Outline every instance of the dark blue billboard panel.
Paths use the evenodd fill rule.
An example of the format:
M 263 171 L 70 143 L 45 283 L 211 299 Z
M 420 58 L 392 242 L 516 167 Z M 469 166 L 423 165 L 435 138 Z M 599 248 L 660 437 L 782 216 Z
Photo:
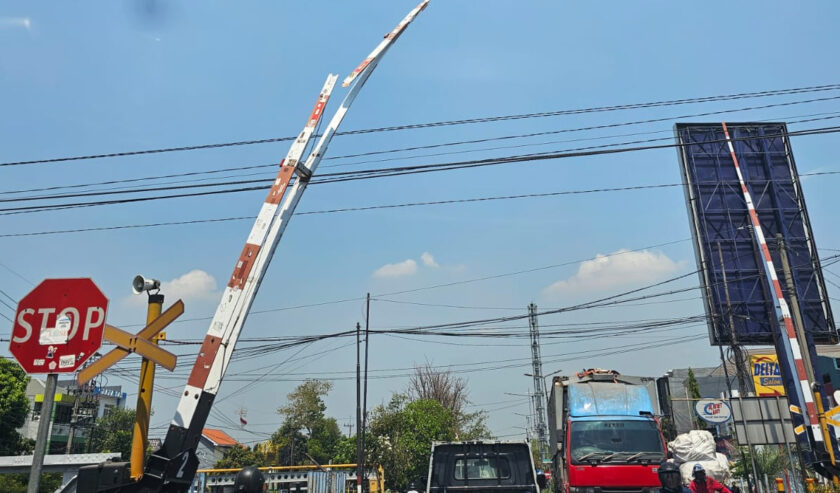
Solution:
M 675 127 L 693 239 L 709 323 L 712 345 L 728 345 L 732 342 L 730 324 L 738 344 L 755 345 L 774 345 L 774 328 L 777 324 L 773 298 L 765 279 L 764 268 L 754 236 L 746 205 L 721 124 L 680 124 Z M 786 299 L 790 300 L 782 270 L 777 235 L 782 234 L 787 251 L 805 332 L 814 344 L 837 344 L 838 336 L 828 302 L 826 289 L 785 125 L 781 123 L 727 123 L 742 173 L 753 200 Z

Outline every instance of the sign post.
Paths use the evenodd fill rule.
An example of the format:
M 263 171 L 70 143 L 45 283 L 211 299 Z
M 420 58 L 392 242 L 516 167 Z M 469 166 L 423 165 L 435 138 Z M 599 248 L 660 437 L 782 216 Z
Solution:
M 157 346 L 158 341 L 166 337 L 162 330 L 184 312 L 184 304 L 180 299 L 164 312 L 160 313 L 164 298 L 162 294 L 150 294 L 147 316 L 147 324 L 140 332 L 133 334 L 109 325 L 105 325 L 104 338 L 118 346 L 98 360 L 82 370 L 77 375 L 77 382 L 81 386 L 134 351 L 143 357 L 139 382 L 138 397 L 130 460 L 132 478 L 137 479 L 142 475 L 146 448 L 148 444 L 148 432 L 155 368 L 155 363 L 171 371 L 176 367 L 177 356 Z
M 48 438 L 57 383 L 58 376 L 55 372 L 47 375 L 40 420 L 38 428 L 33 459 L 32 467 L 30 471 L 27 493 L 38 493 L 40 479 Z
M 46 453 L 58 376 L 59 373 L 73 373 L 101 346 L 108 300 L 91 279 L 85 278 L 69 279 L 46 279 L 20 300 L 16 312 L 11 336 L 10 351 L 27 374 L 47 373 L 46 384 L 32 466 L 27 491 L 33 493 L 38 492 L 44 457 Z

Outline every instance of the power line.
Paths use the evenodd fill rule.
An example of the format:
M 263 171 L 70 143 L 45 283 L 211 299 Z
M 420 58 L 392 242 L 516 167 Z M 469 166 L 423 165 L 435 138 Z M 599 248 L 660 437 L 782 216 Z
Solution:
M 551 192 L 480 197 L 394 204 L 388 204 L 297 212 L 296 215 L 316 215 L 400 208 L 496 201 L 571 195 L 670 188 L 684 186 L 684 183 L 665 183 L 663 184 L 639 185 L 620 187 L 609 187 L 579 190 L 571 190 Z M 213 218 L 128 225 L 120 225 L 31 232 L 1 233 L 0 238 L 36 236 L 132 229 L 171 226 L 200 224 L 248 220 L 253 220 L 253 216 L 237 216 L 233 217 Z M 831 175 L 838 175 L 840 171 L 822 171 L 822 172 L 800 173 L 800 177 Z
M 818 99 L 774 104 L 757 107 L 741 108 L 646 120 L 616 123 L 592 127 L 582 127 L 535 133 L 481 139 L 469 141 L 459 141 L 383 151 L 374 151 L 374 153 L 383 153 L 400 152 L 405 150 L 430 148 L 496 140 L 502 140 L 590 130 L 619 126 L 625 126 L 687 118 L 697 118 L 706 116 L 796 104 L 802 104 L 823 100 Z M 237 170 L 237 168 L 222 168 L 224 169 L 155 176 L 64 186 L 57 186 L 25 190 L 13 190 L 2 192 L 0 194 L 15 194 L 27 191 L 44 191 L 79 188 L 108 184 L 150 181 L 173 177 L 183 177 Z M 599 146 L 584 147 L 566 150 L 573 151 L 604 148 L 633 143 L 669 140 L 671 138 L 661 138 L 610 144 Z M 596 140 L 614 137 L 645 134 L 671 132 L 671 129 L 662 131 L 648 132 L 580 139 L 572 139 L 558 142 L 568 142 L 586 140 Z M 129 188 L 104 189 L 113 193 L 136 193 L 147 190 L 136 188 Z M 789 122 L 791 124 L 810 122 L 837 118 L 837 115 L 823 118 L 813 118 Z M 245 170 L 259 168 L 277 167 L 276 163 L 246 166 L 239 169 Z M 219 182 L 214 185 L 220 186 L 245 182 Z M 834 115 L 838 113 L 819 113 L 805 116 L 823 115 L 824 114 Z M 176 187 L 156 188 L 163 189 L 192 188 L 192 187 Z M 48 197 L 32 197 L 31 200 L 42 200 Z M 330 174 L 320 174 L 319 178 L 331 176 Z M 267 177 L 264 182 L 269 183 L 273 178 Z M 412 159 L 420 156 L 410 156 L 402 159 Z M 202 187 L 210 187 L 214 184 L 203 184 Z M 227 176 L 229 177 L 241 177 L 246 175 Z M 56 198 L 63 197 L 58 195 L 49 198 Z M 64 197 L 78 196 L 69 194 Z M 828 99 L 840 99 L 839 96 Z M 460 152 L 476 152 L 476 150 Z M 255 183 L 260 180 L 251 180 Z M 524 145 L 511 147 L 524 147 Z M 205 179 L 192 181 L 205 181 Z M 163 183 L 170 184 L 179 182 Z M 443 155 L 448 153 L 438 153 Z M 17 200 L 27 200 L 22 198 Z
M 617 105 L 534 113 L 497 116 L 381 127 L 366 129 L 337 132 L 335 136 L 346 135 L 355 135 L 381 132 L 493 122 L 568 115 L 603 112 L 722 101 L 829 91 L 840 89 L 840 84 L 825 85 L 802 87 L 786 89 L 739 93 L 724 95 Z M 16 161 L 0 163 L 0 167 L 63 162 L 175 152 L 200 150 L 280 142 L 294 140 L 296 136 L 282 137 L 196 145 L 142 150 L 138 150 L 43 159 Z
M 638 143 L 647 141 L 636 141 L 585 148 L 601 150 L 572 151 L 568 150 L 465 161 L 408 166 L 323 174 L 312 180 L 311 184 L 332 183 L 433 172 L 546 160 L 613 154 L 682 147 L 691 144 L 669 143 L 607 149 L 602 148 Z M 240 188 L 176 194 L 171 195 L 61 204 L 43 206 L 39 205 L 0 209 L 0 215 L 40 212 L 50 210 L 61 210 L 73 208 L 130 203 L 135 202 L 200 196 L 260 190 L 266 187 L 245 187 Z M 781 134 L 739 138 L 734 140 L 751 140 L 769 138 L 776 136 L 798 136 L 831 134 L 840 132 L 840 126 L 815 128 Z M 329 212 L 343 212 L 359 208 L 336 209 Z
M 683 185 L 674 183 L 675 184 L 661 184 L 579 190 L 572 190 L 552 192 L 480 197 L 394 204 L 390 204 L 297 212 L 297 216 L 330 214 L 399 208 L 495 201 L 534 198 L 542 198 L 556 196 L 585 194 L 606 192 L 633 191 L 651 189 L 679 187 Z M 88 232 L 155 227 L 249 220 L 253 220 L 253 216 L 236 216 L 238 217 L 215 218 L 140 224 L 68 229 L 23 233 L 0 233 L 0 238 L 9 237 L 34 236 Z
M 170 178 L 215 174 L 228 171 L 235 171 L 262 168 L 276 168 L 278 163 L 266 164 L 181 173 L 177 174 L 159 175 L 135 178 L 68 185 L 62 185 L 29 189 L 0 191 L 0 195 L 10 195 L 30 192 L 62 190 L 84 188 L 110 184 L 131 183 L 146 181 L 155 181 Z M 450 146 L 489 141 L 521 138 L 554 133 L 559 133 L 585 129 L 566 129 L 564 130 L 531 134 L 513 135 L 473 140 L 468 140 L 378 151 L 373 151 L 366 153 L 333 157 L 325 157 L 325 160 L 367 155 L 394 153 L 412 150 Z M 600 140 L 612 138 L 663 133 L 672 133 L 671 129 L 655 131 L 561 140 L 548 142 L 524 144 L 475 149 L 454 152 L 409 156 L 403 159 L 483 151 L 510 148 L 546 145 L 550 143 L 574 142 L 592 140 Z M 838 112 L 822 113 L 773 118 L 766 121 L 786 121 L 791 124 L 838 118 Z M 158 185 L 165 185 L 206 181 L 213 178 L 200 178 L 202 179 L 183 180 L 164 182 Z M 98 190 L 105 191 L 119 190 L 126 193 L 136 190 L 140 187 L 113 187 Z M 239 173 L 234 175 L 228 175 L 221 178 L 239 178 L 249 176 L 264 175 L 260 173 Z M 812 118 L 795 121 L 787 121 L 794 118 L 819 116 L 834 115 L 824 118 Z M 358 165 L 362 162 L 336 165 L 325 165 L 321 167 Z M 388 161 L 399 158 L 390 158 L 372 162 Z M 675 118 L 687 118 L 695 115 L 683 115 Z M 740 111 L 744 109 L 726 110 L 729 111 Z

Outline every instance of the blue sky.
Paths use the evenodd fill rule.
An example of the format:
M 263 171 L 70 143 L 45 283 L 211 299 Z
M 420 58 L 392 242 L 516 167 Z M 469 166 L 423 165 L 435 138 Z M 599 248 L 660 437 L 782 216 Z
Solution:
M 289 136 L 299 133 L 328 72 L 346 76 L 417 2 L 392 0 L 356 2 L 177 3 L 146 1 L 70 5 L 0 2 L 0 162 Z M 837 4 L 782 2 L 586 2 L 433 0 L 378 67 L 348 115 L 342 130 L 667 100 L 838 83 L 840 75 L 835 59 Z M 531 301 L 546 309 L 587 301 L 695 270 L 689 230 L 682 189 L 671 188 L 300 216 L 293 219 L 265 279 L 242 337 L 268 337 L 325 333 L 349 329 L 364 318 L 364 293 L 372 292 L 371 327 L 392 328 L 521 314 Z M 109 323 L 128 329 L 144 321 L 143 300 L 130 296 L 129 283 L 137 272 L 167 281 L 168 302 L 184 297 L 187 319 L 209 318 L 251 226 L 250 220 L 40 236 L 0 237 L 0 284 L 16 300 L 45 277 L 91 277 L 110 298 Z M 485 158 L 670 136 L 678 116 L 838 95 L 833 92 L 344 136 L 335 138 L 319 172 Z M 309 187 L 298 211 L 680 182 L 677 152 L 666 150 L 534 162 Z M 490 425 L 500 437 L 521 433 L 528 400 L 505 395 L 530 389 L 528 339 L 407 339 L 377 335 L 371 343 L 371 375 L 391 377 L 371 380 L 369 403 L 378 404 L 406 386 L 405 369 L 428 361 L 436 365 L 488 362 L 476 367 L 520 365 L 496 370 L 465 373 L 474 403 L 490 403 Z M 228 380 L 208 425 L 224 427 L 242 441 L 255 441 L 280 425 L 275 410 L 303 377 L 335 379 L 327 410 L 343 424 L 353 421 L 355 388 L 350 374 L 354 369 L 354 348 L 344 338 L 237 362 L 229 373 L 272 376 L 233 395 L 245 382 Z M 288 142 L 205 150 L 0 168 L 0 192 L 276 163 L 286 154 Z M 0 216 L 3 234 L 256 215 L 265 193 L 253 192 Z M 702 339 L 672 346 L 587 358 L 581 352 L 706 335 L 703 325 L 663 333 L 560 341 L 543 345 L 544 372 L 601 366 L 632 374 L 659 375 L 671 367 L 718 365 L 717 350 Z M 668 303 L 592 310 L 542 317 L 541 325 L 683 317 L 704 312 L 698 295 L 695 291 L 665 299 Z M 839 247 L 834 200 L 837 177 L 829 175 L 804 179 L 804 189 L 817 243 L 826 256 Z M 347 159 L 334 157 L 397 148 L 611 124 L 658 118 L 664 122 Z M 840 170 L 836 160 L 837 135 L 795 137 L 792 145 L 800 172 Z M 840 112 L 837 100 L 729 113 L 726 120 L 799 120 L 818 113 Z M 184 357 L 174 377 L 159 371 L 152 435 L 161 434 L 175 409 L 171 394 L 180 391 L 191 357 Z M 199 339 L 207 329 L 206 319 L 173 324 L 169 339 Z M 390 293 L 568 263 L 560 267 L 396 295 Z M 234 179 L 271 178 L 271 167 L 219 174 Z M 230 429 L 240 407 L 248 410 L 247 430 Z M 581 263 L 596 256 L 662 244 L 643 251 Z M 791 125 L 794 130 L 833 125 L 829 120 Z M 699 282 L 691 276 L 672 286 L 689 288 Z M 272 310 L 348 299 L 354 300 L 296 309 Z M 345 92 L 337 88 L 328 115 Z

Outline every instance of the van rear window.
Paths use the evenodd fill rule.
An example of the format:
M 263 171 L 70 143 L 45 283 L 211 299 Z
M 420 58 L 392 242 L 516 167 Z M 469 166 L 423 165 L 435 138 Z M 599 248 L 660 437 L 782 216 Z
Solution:
M 461 457 L 457 458 L 455 464 L 454 475 L 456 480 L 489 479 L 505 479 L 510 478 L 511 471 L 509 462 L 507 458 L 502 456 L 494 457 Z

